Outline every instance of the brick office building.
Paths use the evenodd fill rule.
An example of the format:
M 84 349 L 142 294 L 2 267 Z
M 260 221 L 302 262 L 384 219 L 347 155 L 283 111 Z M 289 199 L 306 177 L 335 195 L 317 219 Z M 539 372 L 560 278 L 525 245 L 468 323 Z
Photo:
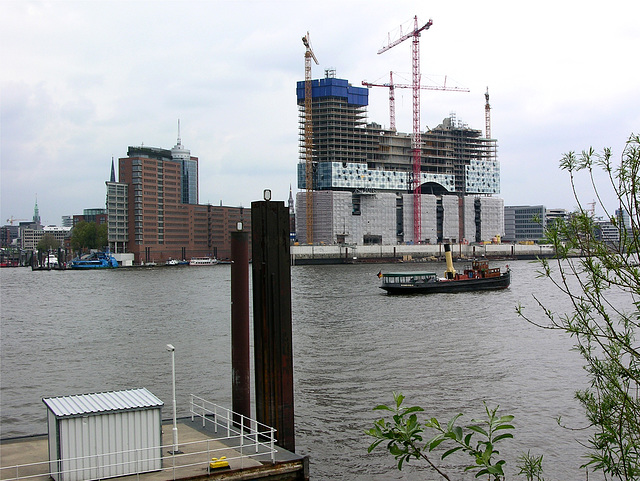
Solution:
M 113 252 L 129 252 L 134 254 L 134 263 L 163 263 L 170 259 L 187 260 L 193 257 L 215 257 L 221 260 L 230 259 L 230 233 L 236 229 L 237 222 L 242 221 L 244 230 L 250 231 L 250 208 L 204 205 L 198 203 L 198 158 L 191 156 L 189 151 L 183 148 L 179 137 L 177 145 L 171 150 L 149 147 L 128 147 L 127 157 L 119 159 L 118 182 L 113 178 L 107 183 L 107 209 L 109 217 L 109 244 Z

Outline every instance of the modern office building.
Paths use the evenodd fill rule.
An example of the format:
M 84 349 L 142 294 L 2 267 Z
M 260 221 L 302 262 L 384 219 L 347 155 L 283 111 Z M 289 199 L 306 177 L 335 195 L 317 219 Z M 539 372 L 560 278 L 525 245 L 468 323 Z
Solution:
M 517 242 L 538 241 L 544 237 L 544 233 L 547 223 L 547 212 L 545 206 L 541 205 L 532 206 L 526 205 L 521 206 L 504 206 L 504 232 L 503 240 L 510 242 Z
M 610 220 L 600 219 L 595 219 L 594 223 L 595 225 L 595 234 L 597 239 L 610 245 L 616 247 L 618 247 L 620 243 L 620 230 L 619 226 L 613 224 Z
M 347 80 L 335 78 L 334 73 L 327 70 L 325 78 L 312 80 L 312 121 L 313 139 L 311 200 L 313 204 L 313 243 L 378 243 L 389 244 L 419 242 L 426 243 L 488 240 L 503 233 L 503 200 L 492 196 L 500 192 L 500 170 L 496 155 L 496 140 L 484 138 L 480 130 L 471 129 L 451 115 L 435 128 L 422 133 L 420 181 L 421 189 L 421 239 L 414 239 L 414 201 L 411 187 L 413 172 L 412 135 L 384 128 L 378 123 L 367 123 L 368 89 L 350 85 Z M 307 168 L 306 143 L 305 81 L 297 82 L 297 101 L 299 108 L 299 139 L 298 188 L 306 191 L 296 194 L 296 232 L 300 242 L 306 243 Z
M 215 257 L 222 259 L 230 259 L 230 233 L 235 230 L 238 221 L 242 221 L 244 229 L 250 231 L 250 208 L 204 205 L 198 204 L 198 158 L 190 155 L 190 151 L 184 148 L 178 135 L 178 141 L 172 150 L 144 146 L 128 148 L 127 157 L 118 159 L 118 181 L 106 181 L 107 193 L 106 205 L 109 218 L 109 247 L 114 252 L 129 252 L 134 254 L 134 263 L 165 262 L 170 259 L 188 260 L 193 257 Z
M 615 210 L 615 216 L 619 223 L 620 227 L 625 229 L 631 236 L 632 229 L 632 225 L 631 218 L 628 211 L 625 209 L 620 208 Z
M 568 213 L 566 209 L 558 208 L 554 208 L 552 209 L 546 209 L 546 226 L 551 226 L 555 222 L 559 220 L 563 221 L 567 219 Z
M 83 214 L 79 215 L 73 215 L 73 226 L 77 225 L 78 223 L 82 221 L 90 223 L 96 223 L 96 225 L 99 225 L 107 223 L 107 210 L 104 208 L 91 208 L 87 209 L 83 209 Z
M 68 227 L 52 226 L 45 226 L 39 229 L 29 228 L 22 228 L 21 231 L 20 244 L 21 249 L 29 251 L 36 250 L 38 244 L 45 234 L 51 234 L 60 244 L 64 248 L 66 239 L 71 235 L 72 228 Z
M 16 242 L 19 237 L 19 226 L 9 225 L 5 225 L 0 228 L 0 247 L 3 248 L 13 247 L 17 247 L 17 242 Z
M 106 207 L 108 222 L 108 240 L 111 252 L 116 253 L 124 253 L 128 252 L 128 228 L 129 224 L 128 209 L 128 184 L 112 181 L 106 182 L 107 193 L 106 198 Z

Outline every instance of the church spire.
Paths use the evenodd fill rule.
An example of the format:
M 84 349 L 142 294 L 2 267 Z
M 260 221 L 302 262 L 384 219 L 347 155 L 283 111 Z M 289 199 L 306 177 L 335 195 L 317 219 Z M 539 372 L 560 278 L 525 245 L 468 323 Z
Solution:
M 40 220 L 39 210 L 37 202 L 37 193 L 36 196 L 35 205 L 34 209 L 33 222 L 36 226 L 38 229 L 41 225 L 41 218 Z
M 115 170 L 114 159 L 112 155 L 111 175 L 110 178 L 110 182 L 115 182 Z

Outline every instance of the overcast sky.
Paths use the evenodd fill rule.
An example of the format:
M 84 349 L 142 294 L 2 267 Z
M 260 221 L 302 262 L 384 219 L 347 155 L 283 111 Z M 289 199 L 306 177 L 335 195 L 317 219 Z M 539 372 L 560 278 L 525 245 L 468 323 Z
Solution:
M 420 37 L 422 84 L 442 82 L 471 89 L 469 93 L 422 91 L 421 126 L 433 128 L 452 112 L 473 128 L 484 130 L 484 91 L 489 86 L 493 137 L 498 139 L 502 197 L 507 205 L 537 204 L 572 209 L 575 205 L 567 176 L 557 168 L 563 152 L 611 147 L 618 159 L 628 135 L 640 132 L 640 27 L 640 2 L 621 1 L 597 2 L 558 1 L 548 2 L 481 1 L 431 2 L 424 0 L 313 1 L 61 1 L 41 2 L 0 0 L 1 225 L 9 218 L 31 219 L 36 196 L 44 224 L 60 224 L 62 215 L 80 214 L 84 208 L 103 207 L 112 158 L 126 157 L 127 147 L 143 145 L 170 149 L 176 143 L 179 118 L 183 145 L 199 158 L 200 202 L 248 207 L 270 187 L 275 200 L 287 200 L 291 184 L 295 195 L 298 157 L 298 114 L 295 92 L 296 81 L 304 79 L 304 48 L 301 38 L 308 30 L 319 65 L 313 65 L 313 78 L 323 77 L 325 68 L 334 67 L 338 76 L 360 87 L 362 80 L 386 81 L 390 69 L 411 83 L 411 46 L 409 40 L 377 56 L 388 35 L 417 16 L 421 25 L 433 18 L 433 26 Z M 388 91 L 383 88 L 371 88 L 368 119 L 389 126 Z M 396 90 L 397 128 L 404 133 L 412 130 L 411 90 Z M 584 202 L 591 202 L 593 193 L 581 187 Z M 607 207 L 615 208 L 615 197 L 606 196 Z

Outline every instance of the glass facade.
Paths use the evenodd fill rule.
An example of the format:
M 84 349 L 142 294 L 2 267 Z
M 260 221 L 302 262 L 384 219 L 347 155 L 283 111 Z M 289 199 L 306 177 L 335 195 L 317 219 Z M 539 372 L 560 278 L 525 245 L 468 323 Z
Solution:
M 188 160 L 182 160 L 182 203 L 187 204 L 198 204 L 198 167 L 197 160 L 190 159 Z
M 314 182 L 316 190 L 356 190 L 356 189 L 394 192 L 403 191 L 408 191 L 408 172 L 389 170 L 369 170 L 366 163 L 359 163 L 321 162 L 316 165 Z M 421 183 L 438 183 L 450 191 L 455 191 L 455 177 L 451 174 L 441 174 L 421 172 Z M 306 189 L 306 169 L 304 163 L 299 163 L 297 172 L 299 188 Z

